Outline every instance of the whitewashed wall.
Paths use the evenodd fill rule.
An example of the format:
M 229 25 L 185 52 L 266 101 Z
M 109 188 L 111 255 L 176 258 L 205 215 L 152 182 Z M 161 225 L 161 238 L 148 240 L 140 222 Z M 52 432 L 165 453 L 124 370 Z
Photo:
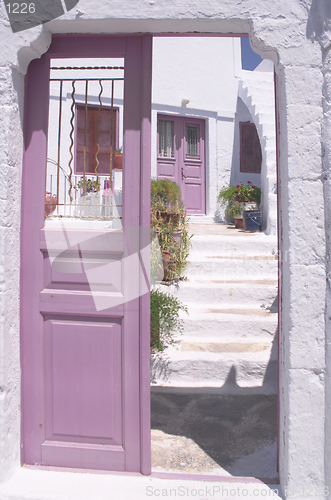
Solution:
M 206 210 L 208 215 L 215 216 L 218 209 L 217 197 L 220 189 L 225 185 L 250 181 L 261 188 L 261 174 L 240 174 L 240 150 L 239 121 L 254 121 L 252 116 L 242 102 L 237 101 L 239 78 L 249 72 L 241 70 L 241 49 L 240 38 L 226 37 L 189 38 L 160 36 L 155 38 L 153 44 L 153 85 L 152 108 L 152 176 L 156 177 L 157 167 L 157 113 L 198 118 L 205 120 L 206 128 L 205 144 L 206 158 L 206 193 L 207 197 Z M 70 139 L 69 141 L 72 95 L 71 83 L 67 82 L 64 87 L 63 96 L 61 147 L 61 165 L 68 170 Z M 49 125 L 48 158 L 54 161 L 57 157 L 58 112 L 58 83 L 53 82 L 51 88 L 51 103 Z M 93 73 L 89 71 L 67 70 L 68 71 L 52 71 L 51 78 L 74 78 L 123 76 L 123 71 L 107 72 L 100 70 Z M 53 63 L 58 66 L 78 66 L 124 64 L 124 60 L 121 62 L 102 59 L 70 61 L 58 60 Z M 119 107 L 119 116 L 120 144 L 122 144 L 122 131 L 123 98 L 121 92 L 116 92 L 114 105 Z M 89 104 L 98 105 L 99 84 L 89 87 Z M 78 104 L 84 102 L 84 82 L 76 83 L 75 99 Z M 102 103 L 109 106 L 109 92 L 104 82 L 105 89 L 102 95 Z M 48 174 L 56 175 L 56 165 L 48 161 Z M 268 210 L 267 203 L 268 197 L 266 194 L 264 212 Z M 185 106 L 182 99 L 186 99 L 190 102 Z M 119 87 L 117 83 L 115 92 Z
M 279 114 L 279 189 L 281 220 L 282 295 L 280 369 L 280 482 L 286 498 L 308 498 L 302 488 L 311 488 L 318 500 L 329 497 L 325 488 L 331 487 L 331 371 L 330 290 L 326 278 L 330 276 L 331 196 L 330 166 L 331 150 L 331 57 L 330 0 L 267 0 L 263 2 L 223 0 L 175 0 L 171 2 L 163 0 L 94 0 L 80 0 L 78 7 L 61 18 L 45 25 L 15 34 L 11 33 L 4 6 L 0 3 L 0 105 L 1 109 L 0 176 L 0 231 L 1 237 L 0 282 L 0 477 L 3 481 L 19 470 L 20 438 L 19 295 L 20 185 L 21 174 L 23 93 L 24 75 L 29 61 L 46 51 L 53 32 L 166 32 L 181 31 L 249 33 L 253 47 L 263 56 L 274 60 L 277 77 L 277 103 Z M 35 473 L 26 470 L 22 476 L 26 482 L 18 494 L 19 484 L 15 479 L 0 486 L 2 498 L 55 498 L 55 492 L 62 491 L 56 498 L 64 498 L 69 487 L 73 498 L 102 498 L 97 487 L 90 487 L 91 496 L 80 489 L 85 480 L 68 480 L 68 474 L 54 473 L 38 476 L 44 495 L 36 494 Z M 122 488 L 131 481 L 123 478 Z M 98 478 L 98 484 L 110 484 Z
M 227 184 L 230 180 L 231 158 L 233 146 L 233 124 L 235 113 L 238 88 L 238 80 L 236 76 L 241 72 L 241 51 L 239 38 L 231 38 L 207 37 L 202 42 L 199 38 L 163 37 L 155 37 L 153 44 L 152 144 L 152 175 L 156 176 L 157 143 L 156 145 L 157 117 L 158 113 L 195 117 L 205 120 L 206 126 L 206 178 L 207 214 L 214 216 L 217 206 L 217 196 L 223 180 Z M 181 103 L 183 99 L 190 100 L 186 106 Z

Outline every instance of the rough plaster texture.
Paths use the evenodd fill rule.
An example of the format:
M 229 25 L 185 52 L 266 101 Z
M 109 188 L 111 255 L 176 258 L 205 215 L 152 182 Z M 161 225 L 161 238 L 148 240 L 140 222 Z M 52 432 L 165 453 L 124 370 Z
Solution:
M 303 487 L 317 488 L 314 499 L 326 498 L 323 487 L 331 487 L 331 371 L 330 285 L 325 280 L 330 272 L 331 233 L 330 228 L 331 187 L 330 176 L 331 141 L 330 104 L 331 100 L 330 71 L 331 5 L 329 0 L 267 0 L 258 3 L 254 0 L 235 1 L 231 0 L 174 0 L 170 1 L 158 0 L 94 0 L 80 0 L 78 7 L 61 18 L 45 25 L 15 34 L 11 33 L 3 2 L 0 6 L 1 77 L 0 81 L 1 131 L 0 156 L 1 160 L 0 225 L 2 241 L 0 263 L 1 290 L 0 347 L 1 384 L 0 405 L 0 479 L 8 478 L 15 467 L 19 469 L 19 407 L 20 403 L 19 336 L 19 301 L 18 290 L 21 162 L 22 142 L 21 124 L 23 92 L 23 81 L 12 68 L 24 75 L 29 61 L 46 51 L 51 39 L 51 33 L 84 32 L 167 32 L 180 31 L 249 33 L 253 48 L 265 58 L 274 60 L 277 79 L 277 104 L 279 116 L 279 182 L 282 280 L 280 384 L 280 445 L 279 471 L 282 490 L 287 498 L 308 498 L 302 491 Z M 64 498 L 60 487 L 69 475 L 48 473 L 26 471 L 17 478 L 21 483 L 9 482 L 2 486 L 2 498 L 48 498 L 35 490 L 35 479 L 44 477 L 44 491 L 53 491 L 52 483 L 57 485 L 52 498 Z M 103 498 L 104 493 L 92 490 L 89 498 Z M 88 498 L 85 490 L 83 494 L 72 498 Z M 123 498 L 133 498 L 131 493 L 124 493 Z M 72 480 L 71 491 L 76 491 Z M 132 488 L 133 495 L 137 498 L 136 490 Z M 297 263 L 289 259 L 291 254 Z

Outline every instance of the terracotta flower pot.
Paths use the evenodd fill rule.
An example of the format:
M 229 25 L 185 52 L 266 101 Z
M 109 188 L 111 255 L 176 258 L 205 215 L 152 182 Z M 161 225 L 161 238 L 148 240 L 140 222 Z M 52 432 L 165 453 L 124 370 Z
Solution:
M 179 214 L 175 212 L 169 212 L 157 210 L 156 212 L 156 216 L 158 220 L 162 219 L 164 223 L 173 223 L 175 227 L 176 226 L 179 224 L 180 214 Z
M 114 168 L 118 169 L 122 169 L 123 165 L 123 153 L 114 153 L 113 158 L 114 161 L 113 162 Z
M 243 229 L 244 227 L 244 225 L 243 218 L 235 218 L 235 228 L 239 229 Z
M 50 215 L 55 211 L 57 204 L 57 197 L 54 193 L 53 196 L 50 192 L 46 192 L 45 205 L 45 216 L 49 216 Z

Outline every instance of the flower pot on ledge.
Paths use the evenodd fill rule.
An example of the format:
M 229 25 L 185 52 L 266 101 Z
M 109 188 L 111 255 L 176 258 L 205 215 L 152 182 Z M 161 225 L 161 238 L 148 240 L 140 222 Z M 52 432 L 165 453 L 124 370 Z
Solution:
M 113 167 L 116 169 L 122 169 L 123 165 L 123 153 L 114 153 L 113 158 Z
M 57 204 L 57 196 L 54 194 L 49 193 L 51 192 L 46 192 L 45 205 L 45 216 L 49 216 L 50 215 L 55 211 Z

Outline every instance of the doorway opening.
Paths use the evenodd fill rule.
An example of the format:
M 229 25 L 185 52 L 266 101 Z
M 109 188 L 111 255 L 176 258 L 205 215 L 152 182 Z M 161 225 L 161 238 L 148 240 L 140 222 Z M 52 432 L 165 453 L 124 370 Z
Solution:
M 211 412 L 204 420 L 209 423 L 208 443 L 202 442 L 196 433 L 199 423 L 191 421 L 190 434 L 182 437 L 195 440 L 209 454 L 211 470 L 224 465 L 224 450 L 238 434 L 244 440 L 235 442 L 240 451 L 247 435 L 247 422 L 256 421 L 256 410 L 276 416 L 259 398 L 265 381 L 275 382 L 275 376 L 264 365 L 261 385 L 255 384 L 256 366 L 249 362 L 253 342 L 245 342 L 245 336 L 260 336 L 244 318 L 248 313 L 239 296 L 245 281 L 248 291 L 271 284 L 265 263 L 276 260 L 262 234 L 253 236 L 235 233 L 230 227 L 228 235 L 214 234 L 215 227 L 226 229 L 210 220 L 216 204 L 218 189 L 229 180 L 232 164 L 238 91 L 244 103 L 246 88 L 237 81 L 238 58 L 232 57 L 237 40 L 225 36 L 231 43 L 233 80 L 211 77 L 220 58 L 210 47 L 215 37 L 178 38 L 190 42 L 190 52 L 201 55 L 201 41 L 206 41 L 208 58 L 202 60 L 201 67 L 208 65 L 208 84 L 199 88 L 196 101 L 189 95 L 197 81 L 197 57 L 188 67 L 192 76 L 189 80 L 174 79 L 182 84 L 178 93 L 164 74 L 160 80 L 159 98 L 153 100 L 150 93 L 152 48 L 150 36 L 79 36 L 71 36 L 69 45 L 65 36 L 54 36 L 49 53 L 30 64 L 27 87 L 22 226 L 22 349 L 23 463 L 31 464 L 142 472 L 150 473 L 149 394 L 149 301 L 145 270 L 141 270 L 146 255 L 136 241 L 138 225 L 149 228 L 149 214 L 150 162 L 153 176 L 157 176 L 157 117 L 178 116 L 185 127 L 183 152 L 193 164 L 183 166 L 183 176 L 192 165 L 205 173 L 205 203 L 200 205 L 205 211 L 191 219 L 195 240 L 191 258 L 194 277 L 183 292 L 200 304 L 195 311 L 207 310 L 202 329 L 195 330 L 198 318 L 191 313 L 190 339 L 181 339 L 181 354 L 189 363 L 179 365 L 178 374 L 189 378 L 181 384 L 162 383 L 160 408 L 163 416 L 178 413 L 179 417 L 209 408 Z M 48 124 L 45 118 L 49 105 L 49 59 L 72 58 L 71 51 L 82 64 L 73 63 L 70 71 L 89 72 L 87 58 L 101 53 L 108 64 L 98 61 L 96 71 L 119 71 L 124 57 L 124 111 L 121 125 L 121 100 L 112 86 L 116 77 L 97 75 L 96 92 L 89 93 L 91 77 L 83 76 L 80 90 L 77 76 L 69 76 L 71 91 L 65 91 L 66 69 L 54 69 L 58 86 L 56 119 L 53 124 L 57 141 L 55 150 L 47 150 Z M 197 380 L 191 352 L 201 354 L 199 364 L 216 375 L 217 383 L 190 383 L 191 374 Z M 229 429 L 239 411 L 234 411 L 233 397 L 249 395 L 253 405 L 245 404 L 233 432 Z M 214 441 L 215 434 L 226 436 L 221 457 L 212 454 L 208 444 Z M 113 176 L 115 165 L 114 150 L 123 146 L 123 169 L 118 179 Z M 269 318 L 273 308 L 264 297 L 252 316 Z M 67 114 L 69 143 L 65 144 L 59 134 L 62 112 Z M 90 411 L 96 399 L 100 409 L 111 394 L 105 420 Z M 239 344 L 243 351 L 241 370 L 232 370 L 232 356 Z M 159 61 L 159 68 L 166 68 L 166 56 L 173 67 L 176 50 L 167 49 Z M 224 338 L 217 338 L 215 315 L 223 315 Z M 259 253 L 243 251 L 244 239 L 250 243 L 259 239 Z M 271 343 L 258 340 L 257 354 L 274 352 Z M 233 338 L 233 313 L 240 316 L 239 340 Z M 122 204 L 116 200 L 116 183 L 119 179 L 123 192 Z M 125 301 L 121 296 L 132 291 L 133 284 L 139 283 L 136 294 Z M 217 93 L 225 97 L 224 108 L 214 105 Z M 275 336 L 273 329 L 261 328 L 265 339 Z M 228 415 L 218 428 L 220 412 L 227 408 Z M 203 151 L 205 155 L 205 169 L 196 166 Z M 244 260 L 255 277 L 242 277 L 249 272 L 241 266 Z M 189 199 L 202 199 L 200 183 L 192 183 L 201 195 Z M 125 225 L 135 228 L 131 235 L 124 234 Z M 209 244 L 221 241 L 221 253 Z M 111 270 L 111 290 L 104 266 Z M 165 391 L 171 395 L 170 403 L 165 402 Z M 149 129 L 152 102 L 152 135 Z M 86 230 L 81 241 L 74 237 Z M 232 300 L 240 302 L 240 307 L 231 306 Z M 203 124 L 205 148 L 201 143 Z M 56 260 L 60 267 L 48 265 Z M 227 357 L 231 365 L 221 362 Z M 170 94 L 176 101 L 169 104 Z M 257 299 L 251 295 L 248 304 Z M 152 388 L 152 399 L 158 391 Z M 93 230 L 94 243 L 89 242 Z M 84 362 L 91 355 L 91 364 Z M 213 356 L 213 366 L 207 365 Z M 97 306 L 94 298 L 102 300 Z
M 243 70 L 240 58 L 240 38 L 204 37 L 158 37 L 154 39 L 153 64 L 152 136 L 152 176 L 169 179 L 180 185 L 183 199 L 190 220 L 189 227 L 193 235 L 188 267 L 184 273 L 188 280 L 177 285 L 159 284 L 159 289 L 176 297 L 188 308 L 189 316 L 183 313 L 184 333 L 175 337 L 176 345 L 169 345 L 164 352 L 152 355 L 151 391 L 152 413 L 152 470 L 158 472 L 265 477 L 277 478 L 277 413 L 278 351 L 277 328 L 278 322 L 277 289 L 278 282 L 277 211 L 273 189 L 276 182 L 276 158 L 267 157 L 266 151 L 276 139 L 275 130 L 274 76 L 272 63 L 265 61 L 254 71 Z M 262 189 L 263 232 L 248 233 L 227 223 L 217 201 L 218 193 L 223 186 L 240 183 L 255 185 Z M 198 188 L 204 191 L 205 210 L 186 202 L 185 153 L 185 124 L 194 121 L 204 127 L 204 177 Z M 242 130 L 247 123 L 250 139 L 241 147 Z M 255 146 L 258 142 L 262 147 L 259 167 Z M 268 119 L 262 116 L 268 107 Z M 267 146 L 264 139 L 265 134 L 269 139 Z

